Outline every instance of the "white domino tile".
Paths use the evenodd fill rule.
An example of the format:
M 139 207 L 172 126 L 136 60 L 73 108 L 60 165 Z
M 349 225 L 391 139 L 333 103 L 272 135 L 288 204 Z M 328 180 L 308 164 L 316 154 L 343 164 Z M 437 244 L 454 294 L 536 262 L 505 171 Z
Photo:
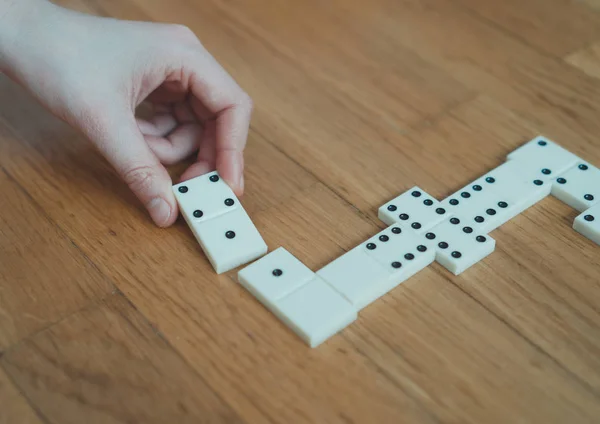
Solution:
M 441 207 L 440 202 L 435 199 L 417 186 L 416 186 L 402 194 L 380 207 L 378 213 L 379 219 L 388 225 L 398 222 L 408 226 L 418 232 L 422 232 L 442 221 L 446 215 L 446 211 Z
M 200 223 L 192 223 L 191 228 L 207 257 L 218 274 L 225 272 L 263 256 L 267 251 L 267 246 L 254 225 L 243 208 L 240 207 L 230 212 L 218 216 L 208 221 Z
M 264 304 L 274 303 L 315 278 L 315 273 L 308 268 L 300 261 L 285 249 L 283 247 L 279 247 L 238 272 L 238 282 L 243 286 Z
M 347 299 L 357 309 L 361 309 L 369 304 L 392 289 L 395 285 L 391 278 L 392 270 L 388 267 L 384 267 L 367 253 L 364 247 L 361 245 L 344 254 L 316 272 L 317 275 L 324 280 Z
M 550 180 L 559 176 L 573 166 L 579 159 L 578 157 L 547 138 L 542 136 L 538 136 L 509 154 L 508 159 L 520 162 L 523 166 L 531 171 L 536 178 L 543 180 Z
M 229 186 L 220 177 L 217 172 L 211 172 L 173 186 L 173 191 L 180 208 L 180 211 L 188 224 L 204 222 L 222 214 L 232 211 L 240 207 L 239 201 Z
M 212 172 L 175 185 L 173 189 L 181 213 L 209 260 L 215 271 L 219 274 L 256 259 L 266 253 L 267 246 L 249 217 L 230 187 L 221 179 L 217 172 Z
M 582 212 L 596 204 L 600 199 L 600 170 L 592 165 L 583 161 L 579 161 L 575 166 L 552 182 L 552 195 L 577 210 Z
M 439 224 L 424 234 L 425 242 L 435 246 L 436 251 L 435 260 L 455 275 L 459 275 L 466 270 L 492 253 L 495 249 L 495 240 L 488 235 L 479 233 L 469 226 L 465 224 L 465 219 L 455 216 Z
M 363 243 L 362 247 L 365 251 L 369 255 L 383 266 L 392 272 L 391 280 L 396 285 L 404 281 L 431 263 L 435 258 L 435 251 L 423 243 L 423 238 L 406 227 L 394 224 Z
M 581 213 L 574 221 L 573 229 L 583 235 L 597 244 L 600 245 L 600 203 L 597 203 L 596 205 Z
M 516 211 L 515 215 L 521 213 L 550 194 L 551 190 L 551 183 L 545 179 L 541 179 L 532 173 L 530 168 L 523 167 L 521 161 L 508 161 L 483 176 L 477 180 L 485 189 L 489 187 L 494 191 L 503 196 L 516 207 Z
M 273 313 L 311 347 L 317 346 L 356 320 L 357 316 L 357 309 L 341 295 L 323 280 L 317 277 L 278 301 L 269 308 Z

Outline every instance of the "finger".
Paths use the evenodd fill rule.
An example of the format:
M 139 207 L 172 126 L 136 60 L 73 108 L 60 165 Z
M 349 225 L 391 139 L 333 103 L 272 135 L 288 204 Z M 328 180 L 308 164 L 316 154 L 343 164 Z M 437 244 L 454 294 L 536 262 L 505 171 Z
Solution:
M 165 81 L 157 88 L 153 92 L 149 94 L 146 100 L 152 103 L 171 103 L 180 102 L 184 101 L 187 95 L 188 91 L 186 87 L 179 81 Z
M 206 125 L 200 145 L 197 162 L 190 166 L 182 175 L 181 179 L 184 181 L 215 170 L 216 165 L 215 152 L 215 135 L 216 137 L 214 121 L 209 121 Z
M 217 169 L 222 176 L 230 185 L 236 194 L 240 195 L 243 191 L 243 151 L 246 143 L 252 108 L 252 103 L 249 97 L 234 81 L 229 74 L 205 51 L 190 58 L 184 68 L 184 74 L 189 74 L 191 92 L 216 118 L 216 141 Z
M 148 144 L 161 163 L 168 165 L 174 164 L 188 157 L 197 150 L 203 133 L 203 130 L 200 124 L 185 124 L 178 127 L 166 137 L 154 136 L 150 135 L 145 137 Z
M 169 113 L 162 113 L 160 114 L 156 114 L 149 119 L 136 118 L 139 130 L 145 135 L 148 136 L 163 137 L 173 131 L 177 126 L 177 121 L 173 115 Z
M 177 219 L 177 207 L 172 190 L 172 182 L 168 173 L 146 143 L 136 123 L 131 110 L 113 107 L 103 114 L 96 109 L 88 114 L 92 124 L 84 126 L 84 131 L 95 143 L 98 148 L 112 165 L 123 180 L 145 206 L 154 221 L 158 226 L 165 227 L 170 225 Z

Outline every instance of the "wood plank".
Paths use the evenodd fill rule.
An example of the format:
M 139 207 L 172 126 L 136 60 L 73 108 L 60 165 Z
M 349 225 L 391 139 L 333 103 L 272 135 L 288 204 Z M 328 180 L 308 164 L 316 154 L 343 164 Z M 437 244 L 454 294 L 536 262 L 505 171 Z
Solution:
M 19 392 L 1 367 L 0 368 L 0 405 L 3 405 L 0 409 L 0 423 L 4 423 L 8 424 L 12 423 L 29 424 L 41 424 L 42 422 L 33 409 L 29 405 L 24 397 Z
M 446 71 L 469 87 L 490 96 L 528 120 L 542 132 L 557 139 L 569 140 L 571 148 L 579 148 L 587 154 L 594 153 L 596 136 L 600 129 L 598 97 L 600 89 L 596 80 L 585 76 L 565 63 L 546 56 L 508 36 L 500 30 L 478 19 L 467 11 L 458 8 L 449 0 L 403 0 L 399 1 L 377 0 L 367 9 L 361 1 L 311 2 L 311 6 L 328 10 L 335 13 L 349 25 L 354 25 L 366 38 L 383 37 L 388 41 L 388 54 L 392 54 L 397 44 L 418 51 L 421 57 Z
M 121 243 L 105 248 L 108 233 L 94 233 L 94 228 L 107 225 L 108 217 L 91 214 L 84 225 L 67 218 L 65 210 L 53 200 L 51 185 L 36 189 L 32 184 L 29 189 L 72 233 L 97 258 L 100 269 L 117 279 L 120 286 L 142 311 L 221 396 L 228 401 L 239 415 L 248 421 L 267 420 L 286 422 L 322 421 L 341 422 L 348 417 L 359 421 L 432 422 L 444 419 L 474 423 L 478 417 L 494 423 L 494 405 L 502 392 L 502 404 L 509 405 L 495 422 L 513 421 L 522 416 L 549 422 L 566 417 L 575 417 L 586 423 L 596 414 L 596 398 L 576 379 L 561 366 L 480 306 L 465 307 L 465 294 L 459 290 L 443 291 L 449 281 L 432 269 L 428 269 L 367 310 L 358 322 L 317 350 L 311 352 L 284 326 L 227 276 L 215 276 L 208 266 L 196 260 L 197 246 L 178 230 L 165 232 L 132 220 L 127 223 L 131 228 L 116 229 Z M 333 245 L 333 240 L 342 240 L 339 249 L 345 249 L 370 229 L 371 223 L 359 224 L 356 210 L 349 205 L 330 201 L 317 208 L 326 198 L 322 187 L 314 186 L 299 194 L 287 205 L 261 212 L 261 219 L 267 220 L 269 212 L 274 223 L 269 231 L 271 240 L 284 240 L 312 267 L 327 261 L 324 250 L 309 246 Z M 324 211 L 341 225 L 333 226 L 331 232 L 315 229 L 308 247 L 286 228 L 299 227 L 300 218 L 304 219 L 303 227 L 309 230 L 313 222 L 323 218 Z M 390 308 L 384 306 L 411 286 L 423 297 L 417 302 L 411 300 Z M 440 358 L 455 358 L 459 349 L 476 353 L 475 367 L 468 366 L 472 357 L 456 360 L 453 368 Z M 77 166 L 55 150 L 52 158 L 62 164 L 55 169 L 71 169 Z M 428 320 L 415 318 L 427 313 L 422 304 L 432 296 L 438 300 Z M 455 369 L 444 380 L 447 384 L 437 384 L 438 374 L 442 369 Z M 488 338 L 468 337 L 474 324 L 483 321 L 476 334 L 486 333 Z M 493 375 L 500 385 L 481 385 L 483 375 Z M 419 344 L 409 341 L 426 332 L 433 333 Z M 15 172 L 31 175 L 35 169 L 21 165 Z M 168 265 L 164 265 L 165 252 L 175 252 Z M 36 170 L 53 175 L 55 168 L 42 167 Z M 504 347 L 498 352 L 497 339 L 508 339 Z M 457 317 L 456 310 L 469 309 L 471 314 Z M 511 384 L 516 384 L 522 391 L 510 395 Z M 453 317 L 453 326 L 447 327 L 448 317 Z M 436 342 L 441 337 L 448 341 L 446 345 Z M 371 339 L 381 339 L 370 348 Z M 423 342 L 435 347 L 423 349 Z M 361 344 L 355 337 L 369 341 Z
M 491 255 L 480 273 L 466 272 L 458 278 L 451 277 L 460 287 L 533 342 L 596 390 L 600 389 L 600 355 L 600 285 L 596 276 L 600 267 L 600 247 L 588 242 L 572 229 L 572 221 L 578 213 L 555 199 L 549 197 L 490 234 L 497 240 L 496 251 Z M 488 99 L 482 98 L 461 106 L 423 130 L 410 135 L 427 147 L 412 159 L 418 164 L 428 161 L 448 189 L 440 192 L 440 199 L 474 180 L 503 162 L 507 154 L 519 145 L 518 133 L 534 135 L 527 123 Z M 475 150 L 461 140 L 480 140 Z M 600 152 L 592 159 L 600 164 Z
M 92 255 L 100 270 L 119 282 L 119 286 L 142 313 L 150 319 L 198 372 L 247 421 L 307 422 L 324 421 L 333 423 L 342 422 L 349 416 L 359 420 L 418 422 L 431 422 L 428 414 L 409 395 L 381 376 L 380 371 L 355 351 L 341 347 L 342 353 L 337 355 L 336 341 L 322 353 L 310 352 L 300 340 L 261 306 L 227 275 L 216 276 L 183 221 L 167 231 L 156 228 L 141 211 L 133 210 L 127 202 L 133 201 L 127 193 L 120 193 L 118 187 L 107 194 L 101 186 L 119 187 L 116 179 L 97 156 L 61 124 L 48 117 L 43 110 L 30 104 L 28 124 L 32 118 L 37 124 L 14 128 L 28 138 L 26 144 L 15 138 L 0 138 L 0 162 L 14 176 L 25 183 L 32 196 L 43 203 L 46 211 L 70 229 L 81 247 Z M 354 222 L 349 218 L 356 214 L 355 209 L 345 203 L 330 202 L 338 208 L 328 212 L 341 222 Z M 280 193 L 280 196 L 303 196 L 297 193 Z M 31 180 L 32 175 L 47 175 L 42 179 Z M 378 408 L 364 408 L 366 404 L 376 404 Z M 293 167 L 293 162 L 286 162 L 281 167 Z M 304 190 L 319 190 L 316 185 Z M 284 238 L 272 238 L 280 244 Z M 59 202 L 56 193 L 63 193 Z
M 457 0 L 457 2 L 473 11 L 483 18 L 492 22 L 524 43 L 549 54 L 560 57 L 582 47 L 600 36 L 600 15 L 581 2 L 569 0 L 530 0 L 523 2 L 516 0 L 495 1 Z
M 570 372 L 560 367 L 556 369 L 556 362 L 484 309 L 478 301 L 464 294 L 456 285 L 463 277 L 454 278 L 438 265 L 433 265 L 394 290 L 380 302 L 366 309 L 357 323 L 346 333 L 346 337 L 355 348 L 374 361 L 393 380 L 402 387 L 408 386 L 429 410 L 434 411 L 439 422 L 482 423 L 532 422 L 557 423 L 571 422 L 592 423 L 597 419 L 599 405 L 597 399 L 583 384 L 574 382 Z M 486 283 L 489 258 L 468 273 L 472 282 Z M 559 381 L 565 381 L 568 387 L 563 387 Z
M 3 198 L 0 209 L 0 351 L 57 321 L 109 293 L 113 290 L 113 286 L 65 234 L 61 231 L 14 181 L 0 168 L 0 192 Z
M 565 61 L 591 77 L 600 78 L 600 41 L 598 41 L 565 57 Z
M 232 411 L 168 344 L 146 321 L 124 297 L 117 293 L 100 304 L 75 314 L 8 351 L 1 360 L 3 366 L 22 390 L 51 422 L 81 423 L 82 417 L 89 423 L 116 423 L 133 422 L 156 423 L 174 422 L 181 423 L 203 422 L 220 423 L 236 423 L 241 421 Z

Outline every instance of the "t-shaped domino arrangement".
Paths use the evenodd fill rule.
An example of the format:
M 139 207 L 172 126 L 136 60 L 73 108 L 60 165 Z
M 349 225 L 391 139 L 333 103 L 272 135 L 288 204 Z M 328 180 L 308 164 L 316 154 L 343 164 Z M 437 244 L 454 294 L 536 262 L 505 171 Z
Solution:
M 377 215 L 388 227 L 316 272 L 311 271 L 296 258 L 281 247 L 239 271 L 237 280 L 251 293 L 309 345 L 315 347 L 354 321 L 359 311 L 435 261 L 457 276 L 492 253 L 496 243 L 489 233 L 550 194 L 581 212 L 574 222 L 573 229 L 600 245 L 600 170 L 544 137 L 537 137 L 508 155 L 507 161 L 440 202 L 418 187 L 414 187 L 383 205 Z M 225 184 L 213 185 L 220 180 L 216 172 L 173 186 L 183 215 L 218 274 L 263 256 L 267 249 L 260 235 L 231 191 Z

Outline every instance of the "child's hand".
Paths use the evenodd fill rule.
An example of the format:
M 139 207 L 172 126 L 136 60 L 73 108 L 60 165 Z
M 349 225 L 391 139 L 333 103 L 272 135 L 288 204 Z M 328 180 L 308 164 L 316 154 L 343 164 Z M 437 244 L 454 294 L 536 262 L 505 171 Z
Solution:
M 243 191 L 243 153 L 248 131 L 252 105 L 250 98 L 203 47 L 191 31 L 182 26 L 124 21 L 90 16 L 63 9 L 44 1 L 22 0 L 9 9 L 10 20 L 0 12 L 0 25 L 6 28 L 0 31 L 0 68 L 23 85 L 49 110 L 85 134 L 108 160 L 148 210 L 156 224 L 167 227 L 176 220 L 178 209 L 171 190 L 172 182 L 163 165 L 179 161 L 199 149 L 198 161 L 183 174 L 185 180 L 216 168 L 239 196 Z M 135 120 L 135 108 L 146 99 L 153 103 L 157 114 L 152 121 Z

